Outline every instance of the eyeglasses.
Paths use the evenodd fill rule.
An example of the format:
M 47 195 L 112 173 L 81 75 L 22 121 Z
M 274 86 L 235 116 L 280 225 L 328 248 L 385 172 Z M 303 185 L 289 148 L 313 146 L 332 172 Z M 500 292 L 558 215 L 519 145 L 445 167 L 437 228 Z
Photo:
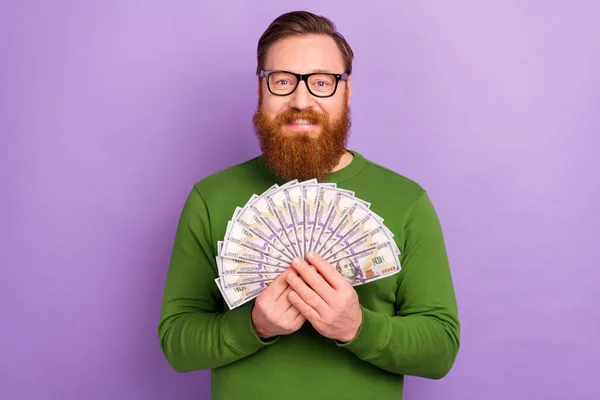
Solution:
M 287 71 L 267 71 L 261 70 L 259 76 L 266 78 L 268 88 L 271 94 L 278 96 L 286 96 L 292 94 L 296 89 L 300 81 L 305 81 L 308 90 L 314 97 L 325 98 L 333 96 L 336 92 L 339 80 L 347 81 L 348 77 L 347 73 L 338 74 L 321 72 L 317 73 L 299 74 Z

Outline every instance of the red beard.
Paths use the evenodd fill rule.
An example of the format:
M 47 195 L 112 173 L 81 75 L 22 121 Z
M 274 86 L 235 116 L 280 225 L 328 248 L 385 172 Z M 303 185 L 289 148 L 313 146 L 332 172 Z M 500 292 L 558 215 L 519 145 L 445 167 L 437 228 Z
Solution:
M 315 178 L 320 182 L 325 181 L 330 173 L 337 165 L 340 159 L 345 152 L 351 124 L 349 104 L 346 97 L 343 110 L 339 117 L 330 123 L 328 116 L 312 111 L 301 111 L 295 110 L 287 111 L 277 115 L 274 119 L 265 114 L 259 106 L 253 117 L 253 121 L 255 132 L 259 140 L 264 159 L 274 173 L 286 182 L 295 179 L 303 181 Z M 312 137 L 304 133 L 283 133 L 284 126 L 297 119 L 307 119 L 317 123 L 320 131 L 316 137 Z

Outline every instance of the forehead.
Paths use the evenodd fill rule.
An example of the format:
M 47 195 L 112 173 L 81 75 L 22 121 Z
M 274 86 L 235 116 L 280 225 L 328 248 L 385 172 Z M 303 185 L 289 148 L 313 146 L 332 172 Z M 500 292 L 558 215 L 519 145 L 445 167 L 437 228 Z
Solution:
M 341 73 L 345 72 L 342 54 L 333 38 L 323 35 L 305 35 L 301 36 L 293 36 L 281 39 L 271 45 L 266 55 L 265 60 L 264 69 L 269 70 L 285 70 L 298 73 L 306 73 L 322 71 L 337 73 Z

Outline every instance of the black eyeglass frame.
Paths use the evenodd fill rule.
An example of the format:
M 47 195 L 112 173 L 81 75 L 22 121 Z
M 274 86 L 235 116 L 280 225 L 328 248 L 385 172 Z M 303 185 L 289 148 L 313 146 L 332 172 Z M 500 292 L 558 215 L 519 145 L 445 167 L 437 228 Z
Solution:
M 265 77 L 268 89 L 271 94 L 282 97 L 292 95 L 298 87 L 301 81 L 304 81 L 309 92 L 314 96 L 320 98 L 325 98 L 332 97 L 336 93 L 338 86 L 340 80 L 344 81 L 348 81 L 348 73 L 336 74 L 335 73 L 319 72 L 304 74 L 300 74 L 288 71 L 282 70 L 262 70 L 261 68 L 259 76 L 261 77 Z M 279 94 L 275 93 L 271 90 L 269 80 L 269 76 L 274 73 L 285 73 L 290 74 L 296 77 L 296 85 L 292 91 L 288 93 L 284 94 Z M 310 88 L 308 83 L 308 79 L 314 75 L 329 75 L 335 77 L 335 85 L 334 89 L 332 93 L 328 95 L 318 95 L 312 92 Z

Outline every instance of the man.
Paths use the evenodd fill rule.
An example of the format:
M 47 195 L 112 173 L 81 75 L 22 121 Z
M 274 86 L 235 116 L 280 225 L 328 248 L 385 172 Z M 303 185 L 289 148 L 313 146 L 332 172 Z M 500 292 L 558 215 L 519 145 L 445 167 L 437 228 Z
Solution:
M 350 125 L 349 108 L 353 51 L 329 20 L 306 12 L 294 12 L 282 15 L 271 24 L 259 40 L 257 52 L 258 107 L 253 120 L 262 151 L 261 156 L 206 177 L 195 184 L 184 206 L 176 236 L 165 289 L 159 327 L 161 347 L 170 366 L 181 372 L 212 368 L 212 398 L 217 399 L 401 399 L 404 374 L 436 379 L 444 377 L 452 367 L 459 348 L 459 325 L 456 300 L 441 229 L 434 209 L 425 191 L 413 181 L 367 160 L 358 152 L 345 149 Z M 293 179 L 302 181 L 317 177 L 320 182 L 333 182 L 371 204 L 371 208 L 384 219 L 400 250 L 401 273 L 354 287 L 318 254 L 310 254 L 304 259 L 297 259 L 253 301 L 231 310 L 226 305 L 214 281 L 218 274 L 215 259 L 218 241 L 223 239 L 227 224 L 237 206 L 243 206 L 253 193 L 260 194 L 275 183 L 282 184 Z

